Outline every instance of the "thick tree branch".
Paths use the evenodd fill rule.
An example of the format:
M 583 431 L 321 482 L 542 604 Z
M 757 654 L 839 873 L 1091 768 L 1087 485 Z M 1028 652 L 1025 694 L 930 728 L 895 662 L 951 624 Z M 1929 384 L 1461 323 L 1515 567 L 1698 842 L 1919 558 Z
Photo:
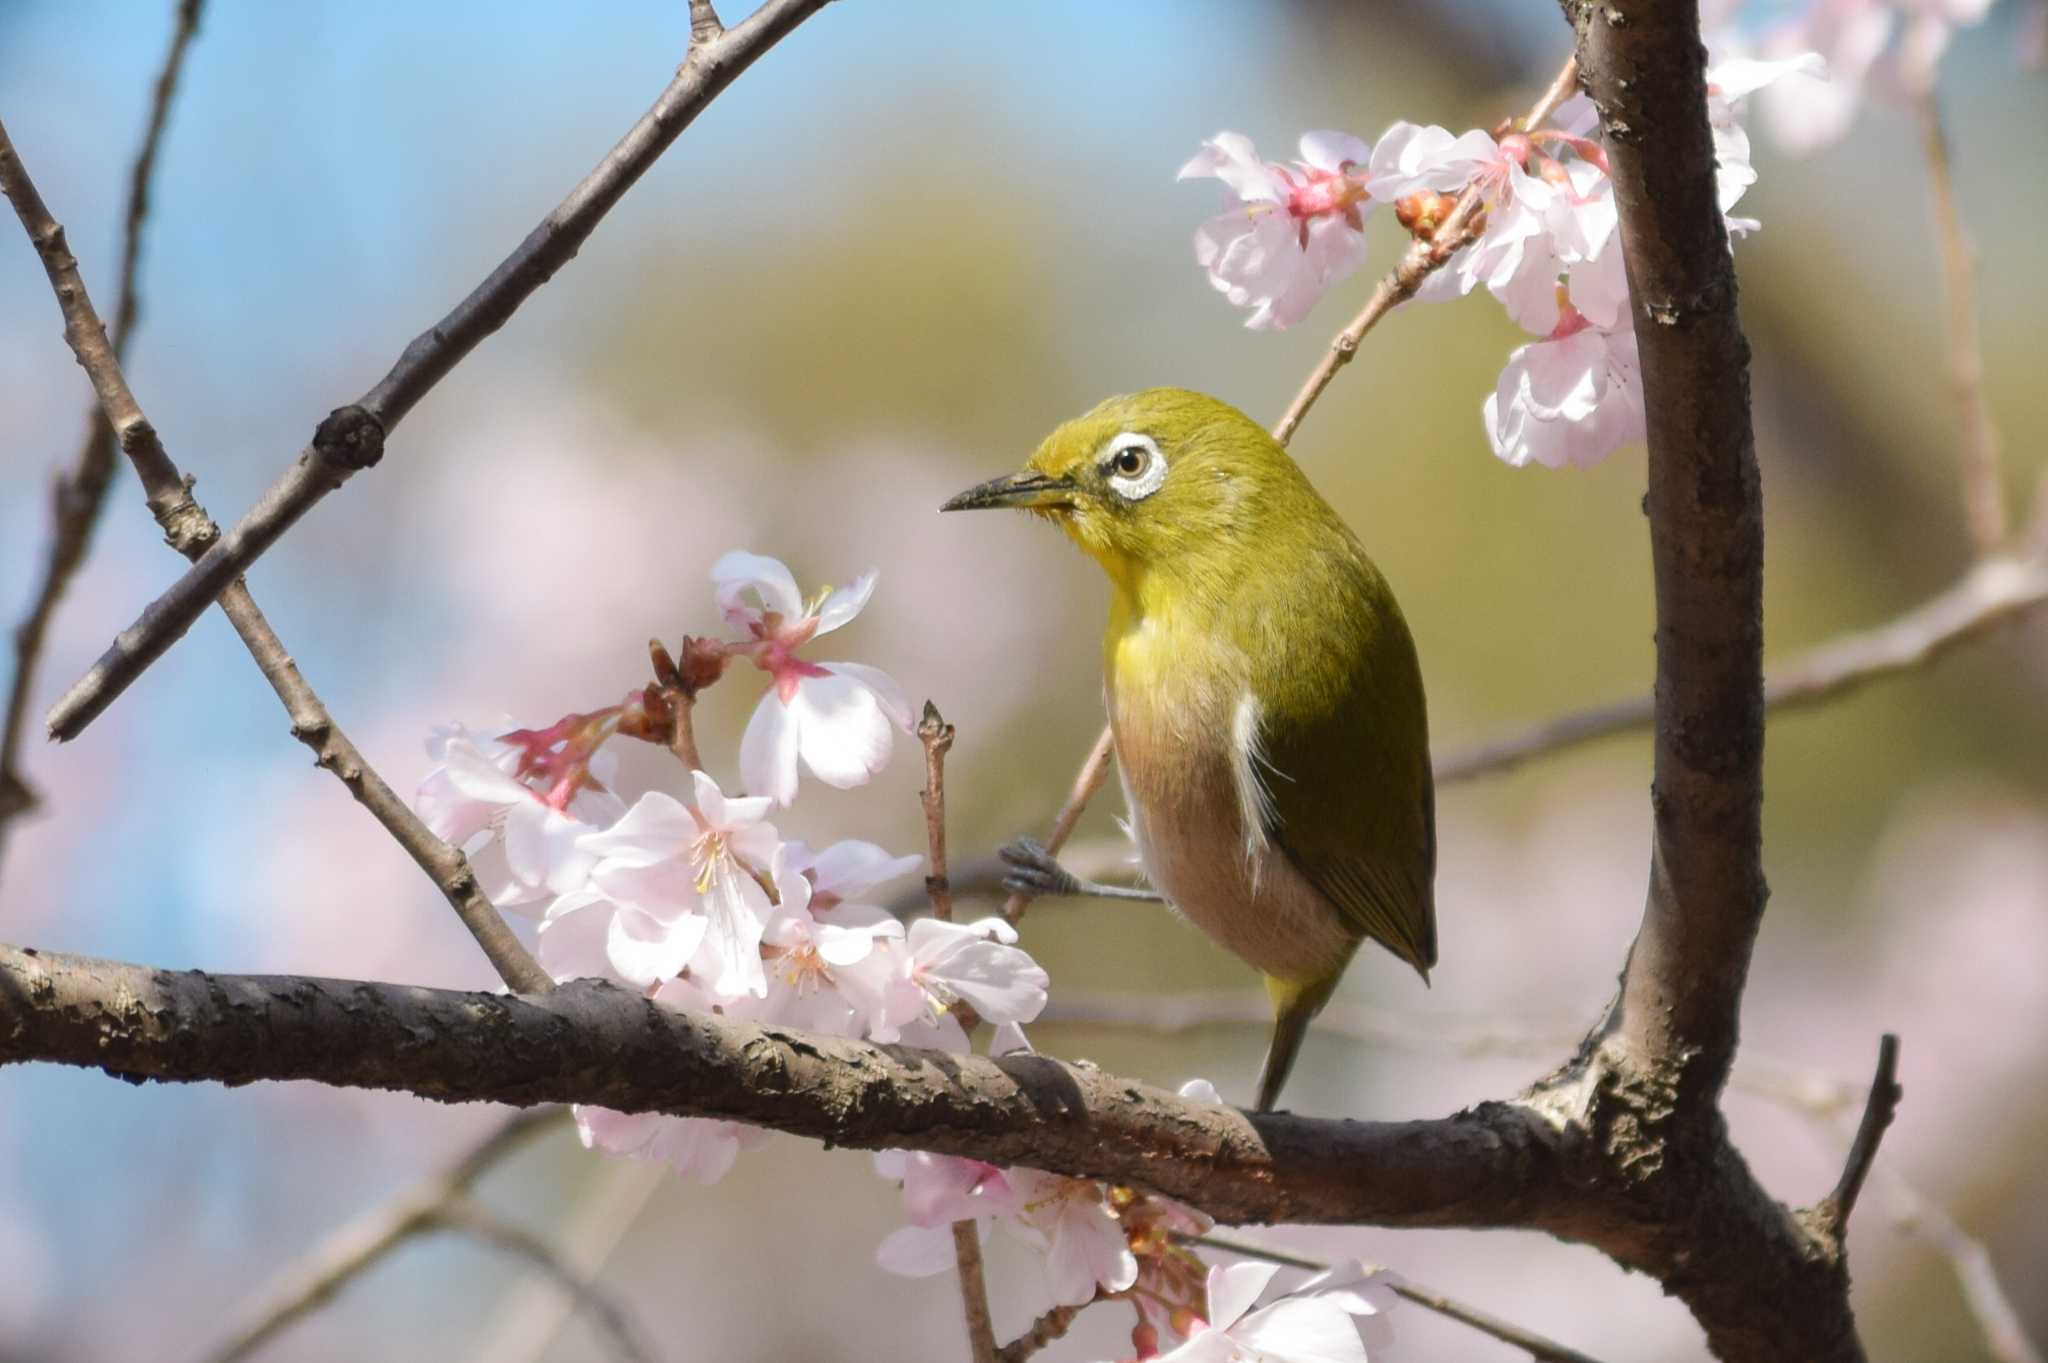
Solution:
M 1768 671 L 1764 701 L 1769 710 L 1796 708 L 1832 699 L 1868 683 L 1924 667 L 1955 647 L 2048 604 L 2048 554 L 2035 553 L 2028 557 L 1998 555 L 1982 560 L 1949 589 L 1881 626 L 1844 635 Z M 1504 771 L 1531 759 L 1556 753 L 1605 737 L 1650 727 L 1655 717 L 1655 699 L 1647 696 L 1557 716 L 1513 735 L 1440 757 L 1434 766 L 1439 786 Z
M 41 583 L 29 610 L 14 633 L 16 663 L 0 728 L 0 853 L 4 853 L 6 831 L 13 818 L 35 807 L 35 794 L 20 770 L 20 745 L 48 624 L 68 585 L 89 552 L 92 534 L 114 469 L 114 433 L 96 403 L 88 416 L 88 434 L 68 473 L 58 476 L 52 490 L 52 534 Z M 178 0 L 168 49 L 155 83 L 145 133 L 129 176 L 120 279 L 110 345 L 116 359 L 123 357 L 139 311 L 138 279 L 141 241 L 157 157 L 184 62 L 199 21 L 202 0 Z
M 1705 105 L 1704 55 L 1695 0 L 1623 0 L 1597 5 L 1575 1 L 1566 6 L 1580 33 L 1580 68 L 1600 115 L 1614 181 L 1641 363 L 1649 447 L 1647 496 L 1657 620 L 1653 800 L 1655 822 L 1649 899 L 1611 1025 L 1649 1075 L 1688 1099 L 1712 1103 L 1732 1060 L 1741 991 L 1765 900 L 1760 825 L 1763 737 L 1761 492 L 1749 411 L 1748 347 L 1737 318 L 1735 273 L 1716 189 L 1716 162 Z
M 220 605 L 292 719 L 292 733 L 314 753 L 316 765 L 332 772 L 433 880 L 510 988 L 544 991 L 551 983 L 484 895 L 462 853 L 438 839 L 362 757 L 310 687 L 239 578 L 221 595 Z M 169 545 L 193 559 L 219 536 L 213 520 L 191 495 L 190 480 L 181 474 L 137 402 L 66 244 L 64 230 L 50 213 L 0 124 L 0 191 L 9 199 L 42 260 L 66 322 L 65 336 L 92 382 L 104 416 L 145 487 L 148 504 Z
M 248 1082 L 289 1079 L 407 1091 L 441 1101 L 580 1102 L 629 1111 L 724 1117 L 860 1148 L 912 1147 L 1154 1188 L 1230 1221 L 1361 1222 L 1402 1226 L 1537 1226 L 1579 1240 L 1619 1233 L 1562 1171 L 1569 1147 L 1540 1112 L 1496 1102 L 1442 1120 L 1401 1122 L 1316 1121 L 1284 1114 L 1249 1116 L 1037 1054 L 988 1057 L 883 1046 L 676 1012 L 599 981 L 572 981 L 545 995 L 509 996 L 335 980 L 166 971 L 56 953 L 0 946 L 0 1063 L 36 1060 L 95 1067 L 132 1080 Z
M 358 472 L 380 462 L 388 436 L 416 404 L 483 340 L 503 326 L 526 300 L 572 259 L 605 215 L 701 111 L 754 61 L 829 0 L 767 0 L 748 20 L 692 47 L 673 80 L 650 109 L 590 173 L 465 300 L 409 344 L 389 373 L 357 401 L 328 415 L 296 462 L 231 530 L 221 536 L 176 584 L 151 604 L 53 708 L 46 720 L 52 738 L 74 738 L 157 658 L 283 534 L 320 500 Z

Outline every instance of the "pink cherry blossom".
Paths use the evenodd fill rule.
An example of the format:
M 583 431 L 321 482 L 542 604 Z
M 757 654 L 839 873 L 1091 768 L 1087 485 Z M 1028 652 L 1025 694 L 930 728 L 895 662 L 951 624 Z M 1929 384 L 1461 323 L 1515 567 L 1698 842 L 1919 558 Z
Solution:
M 902 1185 L 905 1212 L 910 1224 L 891 1232 L 877 1248 L 877 1263 L 887 1271 L 909 1277 L 928 1277 L 954 1266 L 955 1254 L 950 1225 L 961 1220 L 983 1221 L 1015 1214 L 1020 1204 L 1005 1171 L 984 1162 L 922 1152 L 888 1150 L 875 1155 L 875 1172 Z
M 1138 1266 L 1123 1225 L 1102 1184 L 1028 1169 L 1010 1169 L 1007 1181 L 1020 1206 L 1011 1225 L 1043 1251 L 1047 1286 L 1056 1305 L 1082 1305 L 1093 1299 L 1098 1291 L 1117 1292 L 1127 1289 L 1137 1280 Z
M 749 789 L 787 806 L 797 790 L 799 758 L 819 780 L 844 789 L 863 784 L 886 765 L 893 747 L 893 729 L 909 730 L 910 707 L 898 683 L 879 669 L 847 662 L 811 662 L 798 654 L 813 638 L 842 627 L 857 616 L 871 595 L 877 575 L 869 571 L 848 587 L 824 593 L 807 605 L 787 567 L 776 559 L 735 550 L 722 556 L 711 569 L 719 604 L 728 622 L 750 637 L 724 645 L 731 654 L 750 658 L 772 680 L 741 737 L 740 770 Z M 742 598 L 751 592 L 757 604 L 747 605 Z
M 552 970 L 588 964 L 596 922 L 603 921 L 609 973 L 635 985 L 655 985 L 696 961 L 712 993 L 727 998 L 766 993 L 760 946 L 771 902 L 761 880 L 770 873 L 781 840 L 764 817 L 771 803 L 766 797 L 726 798 L 708 774 L 692 772 L 696 805 L 687 807 L 663 792 L 648 792 L 610 829 L 586 835 L 578 845 L 594 859 L 587 893 L 558 900 L 542 930 L 542 964 Z
M 1549 467 L 1592 467 L 1622 445 L 1644 437 L 1645 420 L 1634 331 L 1630 325 L 1603 332 L 1574 312 L 1568 313 L 1551 336 L 1514 350 L 1482 412 L 1493 452 L 1518 468 L 1533 462 Z
M 838 972 L 863 960 L 875 949 L 878 939 L 902 937 L 902 923 L 881 908 L 856 904 L 817 908 L 810 880 L 790 867 L 787 847 L 776 858 L 772 873 L 778 900 L 765 928 L 761 946 L 766 961 L 767 999 L 762 1017 L 784 1025 L 848 1037 L 859 1033 L 860 1012 L 839 989 Z
M 1211 1269 L 1208 1279 L 1209 1320 L 1198 1323 L 1185 1343 L 1159 1357 L 1159 1363 L 1367 1363 L 1368 1356 L 1353 1315 L 1380 1310 L 1355 1284 L 1328 1291 L 1313 1291 L 1313 1283 L 1258 1310 L 1250 1309 L 1280 1269 L 1268 1263 L 1243 1263 Z
M 533 755 L 529 747 L 499 739 L 481 739 L 459 725 L 437 727 L 428 740 L 428 752 L 435 764 L 421 782 L 414 804 L 431 831 L 446 841 L 473 854 L 481 886 L 497 905 L 538 913 L 542 901 L 578 888 L 593 859 L 577 849 L 578 838 L 617 819 L 625 806 L 591 771 L 593 763 L 608 763 L 609 755 L 585 751 L 575 764 L 574 774 L 552 773 L 545 793 L 521 778 Z
M 1194 239 L 1196 260 L 1232 304 L 1252 308 L 1245 325 L 1254 329 L 1282 329 L 1304 318 L 1325 291 L 1355 270 L 1365 257 L 1364 220 L 1373 206 L 1362 176 L 1373 149 L 1355 137 L 1337 132 L 1314 130 L 1301 138 L 1302 160 L 1290 166 L 1258 160 L 1252 141 L 1237 132 L 1220 132 L 1178 171 L 1177 179 L 1212 177 L 1221 180 L 1237 200 L 1228 210 L 1199 226 Z
M 864 1014 L 871 1038 L 884 1043 L 907 1042 L 906 1029 L 915 1021 L 931 1017 L 959 1000 L 973 1007 L 984 1020 L 997 1024 L 1031 1022 L 1045 1006 L 1048 976 L 1028 955 L 1014 946 L 1016 931 L 998 917 L 965 924 L 926 918 L 913 922 L 903 943 L 883 941 L 866 958 L 839 972 L 840 988 Z
M 1973 26 L 1985 17 L 1992 0 L 1814 0 L 1796 16 L 1765 34 L 1760 45 L 1766 53 L 1783 58 L 1814 51 L 1826 62 L 1827 81 L 1801 80 L 1780 83 L 1763 98 L 1765 124 L 1782 149 L 1796 156 L 1823 149 L 1844 137 L 1872 96 L 1903 102 L 1932 89 L 1938 64 L 1957 28 Z

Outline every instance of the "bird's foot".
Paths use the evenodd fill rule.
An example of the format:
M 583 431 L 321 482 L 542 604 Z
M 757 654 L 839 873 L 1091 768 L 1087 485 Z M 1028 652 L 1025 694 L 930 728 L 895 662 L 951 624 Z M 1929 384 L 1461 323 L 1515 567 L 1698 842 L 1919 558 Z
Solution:
M 1036 839 L 1023 836 L 1000 848 L 999 855 L 1009 868 L 1002 885 L 1008 891 L 1044 897 L 1094 897 L 1162 903 L 1163 897 L 1151 890 L 1106 884 L 1077 877 L 1060 865 L 1052 852 Z

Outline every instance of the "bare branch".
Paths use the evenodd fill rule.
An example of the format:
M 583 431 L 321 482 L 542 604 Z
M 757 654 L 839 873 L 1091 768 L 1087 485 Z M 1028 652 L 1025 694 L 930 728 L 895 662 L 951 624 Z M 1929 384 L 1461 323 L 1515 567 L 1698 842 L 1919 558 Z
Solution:
M 710 42 L 722 35 L 724 29 L 711 0 L 689 0 L 691 40 L 693 46 Z
M 1838 1185 L 1817 1209 L 1822 1219 L 1839 1241 L 1846 1234 L 1847 1224 L 1885 1132 L 1893 1120 L 1903 1092 L 1897 1080 L 1898 1036 L 1888 1033 L 1881 1038 L 1878 1063 L 1864 1110 Z
M 1000 1353 L 994 1335 L 977 1223 L 970 1219 L 953 1223 L 951 1227 L 972 1363 L 998 1363 Z
M 952 919 L 953 905 L 947 876 L 944 763 L 955 737 L 954 727 L 946 722 L 934 703 L 926 700 L 916 731 L 925 756 L 926 784 L 920 795 L 927 827 L 929 868 L 925 884 L 934 916 L 943 921 Z M 997 1347 L 989 1304 L 978 1228 L 972 1218 L 954 1222 L 951 1228 L 972 1363 L 997 1363 Z M 962 1018 L 963 1026 L 972 1026 L 972 1019 Z
M 1030 1052 L 993 1058 L 888 1046 L 678 1012 L 597 980 L 574 980 L 545 995 L 513 996 L 334 980 L 163 971 L 59 953 L 0 947 L 0 1063 L 34 1060 L 90 1066 L 135 1079 L 237 1083 L 282 1078 L 408 1091 L 441 1101 L 580 1102 L 627 1111 L 722 1117 L 861 1148 L 915 1148 L 1153 1188 L 1231 1221 L 1369 1222 L 1410 1226 L 1538 1224 L 1581 1238 L 1598 1226 L 1579 1190 L 1559 1170 L 1565 1151 L 1550 1120 L 1519 1105 L 1492 1103 L 1434 1122 L 1337 1122 L 1274 1114 L 1251 1116 Z
M 1735 275 L 1716 187 L 1696 0 L 1615 0 L 1599 5 L 1567 4 L 1580 34 L 1579 64 L 1600 115 L 1615 188 L 1647 414 L 1649 522 L 1657 623 L 1652 856 L 1648 902 L 1610 1025 L 1639 1065 L 1692 1101 L 1711 1105 L 1733 1060 L 1737 1008 L 1766 894 L 1761 862 L 1761 771 L 1763 740 L 1761 491 L 1749 408 L 1748 347 L 1737 317 Z
M 462 1232 L 526 1261 L 562 1289 L 611 1340 L 616 1354 L 635 1363 L 651 1363 L 654 1357 L 621 1306 L 589 1280 L 569 1267 L 546 1240 L 493 1214 L 467 1197 L 456 1195 L 435 1209 L 428 1222 L 432 1227 Z
M 1964 505 L 1972 542 L 1979 556 L 1992 554 L 2004 543 L 2008 526 L 2000 462 L 2000 443 L 1984 392 L 1984 368 L 1978 324 L 1974 253 L 1961 214 L 1948 143 L 1936 94 L 1931 84 L 1915 100 L 1927 170 L 1946 309 L 1949 379 L 1958 408 Z
M 54 707 L 45 721 L 53 738 L 73 739 L 154 661 L 284 533 L 320 500 L 361 470 L 378 464 L 391 431 L 428 392 L 577 253 L 605 215 L 705 107 L 752 63 L 829 0 L 767 0 L 748 20 L 691 50 L 658 100 L 596 167 L 465 300 L 408 345 L 390 372 L 355 403 L 330 413 L 293 465 L 234 527 L 218 539 L 181 579 L 149 606 Z
M 1084 1307 L 1072 1305 L 1055 1305 L 1039 1316 L 1025 1334 L 1000 1349 L 997 1356 L 1000 1363 L 1022 1363 L 1037 1352 L 1065 1335 Z
M 241 581 L 235 580 L 221 596 L 220 605 L 292 719 L 292 734 L 313 751 L 317 765 L 333 773 L 433 880 L 510 988 L 543 992 L 551 983 L 484 895 L 461 852 L 438 839 L 359 754 L 305 680 Z M 218 538 L 218 530 L 171 459 L 132 392 L 66 244 L 64 231 L 44 204 L 4 129 L 0 124 L 0 190 L 10 200 L 41 257 L 66 321 L 65 335 L 92 382 L 105 417 L 144 486 L 149 506 L 172 547 L 193 559 Z
M 1834 698 L 1866 684 L 1925 666 L 1951 649 L 2048 604 L 2048 551 L 2026 557 L 1994 556 L 1980 561 L 1952 587 L 1882 626 L 1842 636 L 1770 671 L 1765 683 L 1765 705 L 1772 710 L 1795 708 Z M 1440 786 L 1503 771 L 1533 758 L 1560 752 L 1601 738 L 1650 727 L 1655 715 L 1653 698 L 1643 697 L 1558 716 L 1509 737 L 1450 754 L 1438 760 L 1434 773 Z
M 58 603 L 90 549 L 91 536 L 114 468 L 114 434 L 96 403 L 88 418 L 88 434 L 68 473 L 59 476 L 52 489 L 52 535 L 42 580 L 31 607 L 14 632 L 16 664 L 0 729 L 0 852 L 10 820 L 34 807 L 35 797 L 20 768 L 20 745 L 46 631 Z M 185 59 L 198 24 L 202 0 L 178 0 L 169 46 L 155 83 L 145 133 L 130 174 L 123 240 L 122 265 L 110 345 L 115 358 L 123 357 L 139 311 L 138 278 L 141 240 L 157 156 Z
M 2044 1355 L 2028 1334 L 2018 1312 L 2004 1288 L 1986 1247 L 1963 1231 L 1947 1213 L 1896 1180 L 1892 1196 L 1902 1209 L 1895 1219 L 1900 1228 L 1929 1242 L 1948 1259 L 1966 1303 L 1982 1334 L 1987 1354 L 1998 1363 L 2044 1363 Z
M 1359 314 L 1338 334 L 1271 433 L 1280 444 L 1287 445 L 1306 414 L 1341 369 L 1352 360 L 1365 334 L 1396 306 L 1412 297 L 1427 277 L 1473 240 L 1472 223 L 1480 206 L 1481 188 L 1477 182 L 1467 188 L 1429 240 L 1418 238 L 1409 247 L 1397 267 L 1381 281 Z M 1579 73 L 1576 55 L 1566 62 L 1520 124 L 1534 130 L 1574 91 Z
M 462 1197 L 483 1172 L 561 1116 L 558 1109 L 540 1108 L 514 1113 L 443 1170 L 390 1201 L 373 1208 L 333 1232 L 306 1259 L 294 1264 L 284 1279 L 266 1295 L 265 1302 L 217 1348 L 206 1355 L 206 1363 L 230 1363 L 248 1357 L 414 1235 L 426 1229 L 451 1201 Z

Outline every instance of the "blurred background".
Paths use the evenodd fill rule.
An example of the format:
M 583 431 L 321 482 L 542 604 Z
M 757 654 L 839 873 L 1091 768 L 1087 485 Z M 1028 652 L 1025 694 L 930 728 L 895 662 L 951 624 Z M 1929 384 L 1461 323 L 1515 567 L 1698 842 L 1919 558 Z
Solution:
M 1393 119 L 1489 127 L 1549 79 L 1569 38 L 1551 7 L 1498 4 L 891 4 L 831 5 L 710 107 L 561 274 L 409 417 L 380 467 L 325 503 L 252 574 L 254 592 L 341 724 L 401 790 L 417 784 L 432 723 L 538 722 L 607 703 L 645 680 L 645 639 L 716 630 L 706 569 L 733 546 L 783 556 L 807 585 L 880 568 L 880 590 L 837 652 L 882 666 L 957 722 L 950 827 L 960 856 L 1045 824 L 1099 726 L 1100 573 L 1041 523 L 935 516 L 947 494 L 1016 465 L 1049 427 L 1106 395 L 1164 382 L 1210 390 L 1270 423 L 1399 245 L 1382 213 L 1368 266 L 1293 332 L 1249 333 L 1193 265 L 1188 241 L 1218 187 L 1172 180 L 1202 138 L 1231 127 L 1280 158 L 1305 127 L 1376 135 Z M 354 399 L 580 178 L 668 80 L 687 38 L 682 3 L 212 3 L 163 150 L 129 371 L 141 401 L 217 517 L 238 517 L 334 406 Z M 2048 617 L 2035 616 L 1919 671 L 1770 725 L 1766 852 L 1773 893 L 1746 1003 L 1746 1075 L 1727 1103 L 1738 1141 L 1769 1189 L 1803 1205 L 1833 1186 L 1843 1146 L 1827 1125 L 1754 1091 L 1779 1068 L 1865 1084 L 1881 1029 L 1902 1033 L 1905 1102 L 1853 1231 L 1856 1305 L 1877 1360 L 1989 1358 L 1946 1259 L 1896 1223 L 1919 1196 L 1983 1242 L 2033 1337 L 2048 1338 L 2048 990 Z M 44 808 L 12 831 L 0 890 L 0 939 L 168 966 L 360 976 L 474 989 L 496 980 L 430 885 L 305 754 L 226 622 L 212 614 L 78 743 L 28 752 Z M 319 1237 L 471 1144 L 498 1114 L 310 1086 L 135 1088 L 87 1071 L 0 1069 L 0 1360 L 199 1356 Z M 1769 517 L 1768 645 L 1772 658 L 1892 616 L 1950 584 L 1968 565 L 1925 176 L 1910 115 L 1877 105 L 1840 147 L 1794 162 L 1757 136 L 1759 233 L 1738 247 Z M 1374 333 L 1292 447 L 1394 581 L 1420 643 L 1440 753 L 1649 683 L 1651 615 L 1639 448 L 1584 474 L 1509 469 L 1488 454 L 1478 410 L 1518 333 L 1491 302 L 1409 310 Z M 1312 1039 L 1288 1096 L 1308 1112 L 1432 1116 L 1533 1080 L 1605 1001 L 1640 912 L 1647 856 L 1648 742 L 1631 736 L 1443 792 L 1440 968 L 1428 993 L 1384 953 L 1362 954 L 1341 997 L 1401 1019 L 1405 1040 Z M 712 1188 L 587 1154 L 559 1130 L 490 1175 L 480 1196 L 594 1270 L 665 1358 L 964 1358 L 954 1283 L 891 1278 L 871 1265 L 899 1201 L 862 1155 L 775 1137 Z M 1982 268 L 1986 385 L 2022 510 L 2042 469 L 2048 84 L 2014 60 L 2023 14 L 2010 2 L 1956 40 L 1941 85 Z M 9 0 L 0 6 L 0 113 L 110 312 L 125 184 L 172 7 L 133 0 Z M 265 1358 L 583 1359 L 609 1346 L 518 1263 L 447 1235 L 418 1239 L 266 1350 Z M 1364 1256 L 1607 1359 L 1697 1359 L 1705 1350 L 1685 1310 L 1592 1252 L 1531 1235 L 1321 1230 L 1273 1235 L 1313 1254 Z M 34 255 L 9 223 L 0 242 L 0 611 L 18 619 L 42 570 L 49 474 L 74 454 L 90 399 Z M 1163 911 L 1051 901 L 1024 928 L 1060 995 L 1251 988 L 1249 974 Z M 179 570 L 121 469 L 89 563 L 59 611 L 34 714 Z M 1199 1074 L 1244 1097 L 1264 1030 L 1039 1027 L 1039 1046 L 1168 1085 Z M 808 785 L 784 832 L 923 848 L 910 741 L 886 774 L 850 794 Z M 991 1247 L 999 1335 L 1017 1334 L 1047 1302 L 1029 1258 L 998 1235 Z M 1404 1309 L 1397 1358 L 1511 1359 L 1512 1349 Z M 708 761 L 728 776 L 754 688 L 743 681 L 710 692 L 698 723 Z M 1102 1306 L 1044 1358 L 1097 1359 L 1127 1347 L 1128 1311 Z M 629 752 L 629 791 L 675 780 L 669 765 Z M 1533 1040 L 1533 1057 L 1466 1045 L 1475 1033 Z M 1118 800 L 1102 799 L 1083 836 L 1112 837 Z

